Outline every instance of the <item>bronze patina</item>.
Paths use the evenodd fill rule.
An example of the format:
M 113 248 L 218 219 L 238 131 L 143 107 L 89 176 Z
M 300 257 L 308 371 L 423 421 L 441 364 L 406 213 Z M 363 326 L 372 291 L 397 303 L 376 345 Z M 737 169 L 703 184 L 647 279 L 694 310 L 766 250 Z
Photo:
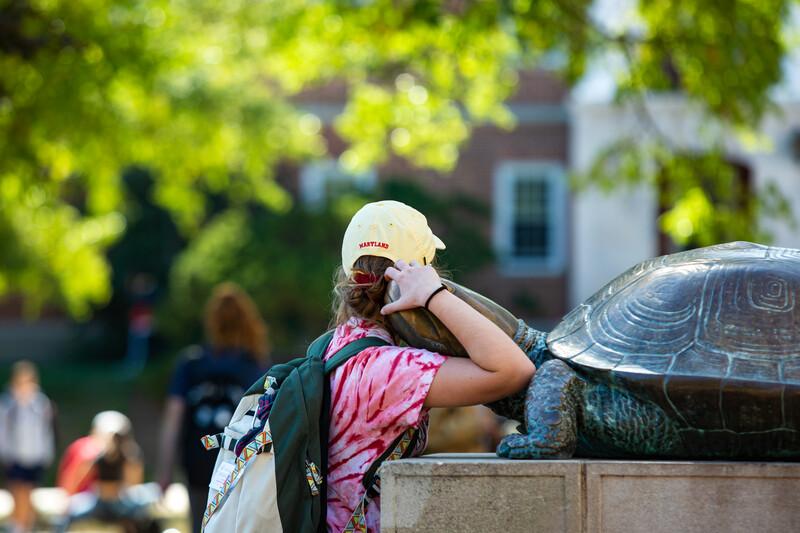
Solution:
M 800 459 L 800 250 L 737 242 L 669 255 L 642 262 L 609 283 L 571 313 L 549 334 L 534 330 L 495 303 L 450 281 L 450 289 L 513 337 L 538 367 L 535 375 L 526 391 L 489 406 L 499 414 L 522 422 L 523 434 L 507 436 L 498 447 L 498 455 L 515 458 L 614 457 Z M 465 355 L 464 349 L 434 316 L 422 309 L 392 315 L 392 326 L 408 344 L 454 355 Z M 392 288 L 387 298 L 397 298 L 397 289 Z

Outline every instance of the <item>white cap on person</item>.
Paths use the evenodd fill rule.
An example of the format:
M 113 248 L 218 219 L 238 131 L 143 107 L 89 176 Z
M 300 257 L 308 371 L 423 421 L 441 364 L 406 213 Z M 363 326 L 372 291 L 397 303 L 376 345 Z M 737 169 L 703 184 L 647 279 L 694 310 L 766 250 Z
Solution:
M 122 435 L 130 433 L 132 427 L 130 419 L 120 412 L 111 410 L 98 413 L 93 419 L 92 424 L 92 432 L 96 434 L 102 434 L 109 435 L 118 434 Z
M 400 259 L 410 262 L 414 260 L 423 265 L 430 264 L 433 260 L 437 249 L 445 249 L 445 245 L 429 228 L 426 217 L 415 209 L 401 202 L 390 200 L 384 200 L 364 205 L 352 218 L 345 232 L 342 245 L 342 266 L 346 274 L 350 276 L 353 265 L 359 257 L 366 255 L 384 257 L 396 262 Z

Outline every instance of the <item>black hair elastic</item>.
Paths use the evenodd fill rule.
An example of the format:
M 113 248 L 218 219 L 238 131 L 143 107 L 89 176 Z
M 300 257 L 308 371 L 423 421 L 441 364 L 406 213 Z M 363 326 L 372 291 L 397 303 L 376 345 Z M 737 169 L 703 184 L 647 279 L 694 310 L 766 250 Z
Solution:
M 433 291 L 429 297 L 427 299 L 425 303 L 424 308 L 429 311 L 429 305 L 433 298 L 439 293 L 444 290 L 447 290 L 447 287 L 442 283 L 440 287 Z

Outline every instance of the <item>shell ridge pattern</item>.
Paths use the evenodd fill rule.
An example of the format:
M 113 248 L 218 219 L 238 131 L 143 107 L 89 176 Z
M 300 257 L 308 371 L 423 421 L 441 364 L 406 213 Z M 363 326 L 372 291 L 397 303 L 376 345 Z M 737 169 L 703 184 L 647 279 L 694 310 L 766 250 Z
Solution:
M 707 298 L 701 311 L 703 328 L 697 331 L 698 344 L 706 350 L 751 359 L 760 358 L 773 361 L 796 358 L 800 353 L 800 328 L 797 304 L 797 298 L 800 291 L 800 275 L 788 276 L 787 262 L 768 259 L 764 263 L 750 264 L 735 262 L 719 266 L 710 274 L 711 280 L 703 292 Z
M 748 243 L 730 243 L 643 261 L 603 287 L 555 331 L 547 341 L 553 355 L 569 363 L 583 378 L 603 386 L 615 387 L 645 402 L 654 402 L 678 424 L 686 454 L 707 457 L 728 453 L 740 457 L 758 457 L 770 445 L 800 453 L 800 417 L 795 413 L 800 405 L 800 250 L 774 248 Z M 767 450 L 765 458 L 791 457 Z
M 640 368 L 643 373 L 666 372 L 688 377 L 741 380 L 800 381 L 800 319 L 798 315 L 800 291 L 795 287 L 793 268 L 800 260 L 800 251 L 767 247 L 749 243 L 733 243 L 646 260 L 631 268 L 574 311 L 548 338 L 548 346 L 554 355 L 595 370 L 624 367 L 626 372 Z M 783 313 L 784 318 L 795 314 L 794 327 L 768 327 L 772 318 L 768 313 Z M 791 366 L 774 364 L 783 359 L 791 359 Z M 770 335 L 770 341 L 758 340 L 764 335 Z M 753 278 L 749 281 L 736 282 L 740 279 Z M 764 275 L 772 269 L 772 277 Z
M 668 264 L 662 265 L 635 280 L 620 291 L 611 296 L 598 307 L 593 314 L 595 320 L 588 322 L 592 337 L 607 350 L 617 354 L 666 355 L 682 349 L 694 339 L 694 321 L 697 314 L 696 300 L 692 298 L 685 302 L 672 297 L 670 280 L 676 272 L 681 275 L 680 270 Z M 684 270 L 683 275 L 693 277 L 699 273 L 697 267 Z
M 694 338 L 697 343 L 703 328 L 704 330 L 708 320 L 708 313 L 704 313 L 704 311 L 707 307 L 706 301 L 710 298 L 709 294 L 710 274 L 713 269 L 712 266 L 706 274 L 700 294 L 700 300 L 698 306 L 698 318 L 696 325 Z
M 585 303 L 577 307 L 565 316 L 561 323 L 553 330 L 548 334 L 547 341 L 548 346 L 574 334 L 582 328 L 586 328 L 588 322 L 587 317 L 592 309 Z M 581 321 L 575 320 L 579 315 L 583 315 Z M 565 334 L 561 331 L 565 329 L 570 329 Z M 568 327 L 574 323 L 574 327 Z
M 754 308 L 769 311 L 790 312 L 794 310 L 795 304 L 795 299 L 794 294 L 789 290 L 785 280 L 776 277 L 770 284 L 769 289 L 771 291 L 778 289 L 777 295 L 771 292 L 766 295 L 769 299 L 765 297 L 756 297 L 759 295 L 754 295 L 754 288 L 752 284 L 748 284 L 747 289 L 747 296 L 749 301 Z M 774 304 L 770 301 L 781 297 L 783 294 L 783 303 L 777 302 Z
M 671 398 L 668 390 L 668 386 L 671 378 L 674 374 L 674 368 L 680 356 L 685 352 L 691 349 L 694 346 L 691 344 L 673 357 L 662 381 L 662 391 L 663 395 L 673 412 L 683 423 L 686 427 L 692 427 L 682 413 L 675 404 Z
M 723 305 L 714 305 L 706 303 L 715 301 L 717 297 L 717 287 L 711 280 L 711 272 L 709 272 L 706 277 L 702 291 L 701 298 L 701 307 L 699 311 L 699 316 L 702 317 L 698 322 L 695 334 L 695 342 L 700 346 L 711 351 L 717 351 L 715 346 L 705 346 L 703 342 L 703 332 L 709 330 L 709 322 L 713 314 L 719 323 L 720 320 L 719 311 Z M 711 312 L 702 312 L 710 308 L 714 309 L 713 313 Z
M 653 339 L 648 339 L 646 346 L 642 341 L 641 337 L 636 337 L 626 334 L 615 326 L 613 321 L 606 315 L 598 326 L 608 339 L 614 341 L 623 341 L 627 345 L 624 352 L 606 343 L 600 344 L 606 349 L 615 353 L 619 353 L 624 355 L 637 353 L 642 355 L 651 354 L 653 348 L 658 346 L 667 347 L 672 347 L 675 343 L 676 339 L 668 339 L 661 340 L 657 338 Z M 669 329 L 652 327 L 645 328 L 637 325 L 637 329 L 647 329 L 651 331 L 661 333 Z M 644 351 L 639 351 L 635 349 L 641 346 L 648 349 Z M 687 336 L 685 334 L 677 339 L 679 340 Z
M 596 293 L 565 316 L 561 323 L 548 335 L 547 342 L 548 346 L 555 355 L 559 355 L 559 344 L 582 328 L 586 331 L 591 341 L 597 342 L 591 319 L 596 313 L 598 308 L 608 301 L 614 295 L 626 289 L 654 270 L 664 267 L 666 255 L 647 260 L 633 266 L 616 278 L 608 282 Z M 582 323 L 576 324 L 572 327 L 576 317 L 582 314 Z M 623 354 L 614 350 L 609 350 L 615 353 Z M 597 344 L 607 349 L 609 348 L 601 344 Z M 574 355 L 565 359 L 574 359 Z M 580 352 L 586 352 L 587 347 Z M 568 332 L 563 331 L 569 328 Z
M 638 301 L 634 301 L 627 307 L 621 309 L 621 312 L 629 323 L 639 328 L 656 332 L 661 332 L 668 329 L 654 321 L 660 318 L 656 313 L 649 317 L 644 311 L 654 310 Z M 664 325 L 671 326 L 679 326 L 691 321 L 694 317 L 696 310 L 696 305 L 690 305 L 682 310 L 673 312 L 665 312 L 665 316 L 674 315 L 672 320 Z
M 644 314 L 646 312 L 650 312 L 652 316 L 646 317 L 656 319 L 666 317 L 670 317 L 674 319 L 673 322 L 682 322 L 690 319 L 695 309 L 695 304 L 690 304 L 683 308 L 674 311 L 664 310 L 654 307 L 648 305 L 644 302 L 636 300 L 630 304 L 634 306 Z
M 800 260 L 800 250 L 793 249 L 782 247 L 770 247 L 767 251 L 766 257 L 778 259 L 787 259 L 791 261 L 796 261 Z
M 563 358 L 566 363 L 572 363 L 580 365 L 580 362 L 577 362 L 574 360 L 584 354 L 596 345 L 596 342 L 591 342 L 583 349 L 574 355 L 568 358 Z

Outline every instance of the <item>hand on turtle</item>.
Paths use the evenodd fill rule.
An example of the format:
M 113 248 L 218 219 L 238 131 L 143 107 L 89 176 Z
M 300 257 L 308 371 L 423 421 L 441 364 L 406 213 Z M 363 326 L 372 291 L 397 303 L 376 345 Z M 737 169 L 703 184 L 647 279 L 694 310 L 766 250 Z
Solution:
M 441 280 L 435 269 L 431 265 L 423 266 L 414 260 L 409 263 L 399 259 L 394 266 L 386 269 L 385 277 L 396 282 L 400 289 L 400 298 L 396 301 L 386 305 L 380 310 L 383 315 L 424 306 L 431 294 L 441 286 Z

